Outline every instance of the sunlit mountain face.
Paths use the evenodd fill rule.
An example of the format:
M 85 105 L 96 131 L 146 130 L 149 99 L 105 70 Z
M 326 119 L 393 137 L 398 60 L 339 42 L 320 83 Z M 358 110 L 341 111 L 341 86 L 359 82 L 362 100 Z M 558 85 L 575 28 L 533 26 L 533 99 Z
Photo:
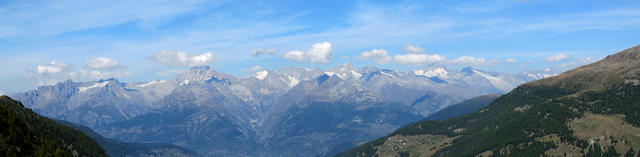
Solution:
M 85 82 L 75 82 L 70 80 L 49 86 L 45 86 L 12 96 L 43 115 L 88 126 L 106 136 L 130 142 L 145 142 L 170 143 L 193 149 L 204 155 L 269 155 L 288 154 L 329 155 L 334 146 L 355 144 L 390 132 L 402 125 L 422 119 L 450 105 L 475 96 L 496 93 L 504 93 L 522 83 L 535 79 L 527 75 L 484 71 L 468 67 L 458 71 L 435 67 L 409 72 L 366 67 L 358 68 L 349 63 L 326 70 L 314 70 L 295 67 L 289 67 L 279 70 L 265 70 L 243 77 L 237 77 L 218 72 L 207 66 L 192 68 L 172 79 L 128 83 L 113 79 Z
M 2 109 L 5 125 L 0 131 L 0 154 L 7 156 L 167 156 L 379 156 L 562 156 L 566 155 L 581 156 L 632 156 L 639 148 L 634 143 L 634 103 L 635 83 L 635 56 L 640 33 L 640 1 L 597 2 L 528 0 L 506 1 L 389 1 L 250 1 L 178 0 L 109 2 L 101 1 L 0 1 L 0 95 L 14 108 Z M 75 146 L 85 142 L 89 147 Z M 79 136 L 66 135 L 72 132 Z

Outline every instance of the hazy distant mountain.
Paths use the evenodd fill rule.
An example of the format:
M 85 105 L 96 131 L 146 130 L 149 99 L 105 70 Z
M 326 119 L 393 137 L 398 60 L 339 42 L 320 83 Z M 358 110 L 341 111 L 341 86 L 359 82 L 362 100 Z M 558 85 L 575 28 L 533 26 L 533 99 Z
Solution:
M 26 107 L 30 108 L 39 113 L 54 119 L 64 120 L 92 127 L 103 125 L 118 121 L 129 119 L 147 112 L 151 109 L 151 105 L 158 96 L 152 96 L 133 88 L 128 88 L 126 84 L 114 79 L 109 79 L 90 82 L 74 82 L 70 80 L 50 86 L 43 86 L 27 92 L 13 95 L 11 97 L 23 102 Z
M 404 127 L 382 138 L 361 145 L 337 156 L 636 156 L 640 147 L 640 113 L 640 54 L 640 45 L 606 57 L 600 61 L 571 70 L 556 76 L 524 84 L 495 100 L 485 108 L 463 116 L 444 120 L 422 121 Z
M 107 153 L 110 157 L 147 157 L 151 156 L 158 157 L 196 157 L 200 155 L 190 150 L 185 149 L 174 145 L 169 144 L 149 143 L 132 143 L 122 142 L 117 140 L 105 138 L 87 127 L 79 125 L 64 121 L 56 121 L 59 123 L 73 128 L 77 130 L 81 131 L 92 138 L 99 143 L 102 148 L 104 148 Z
M 431 67 L 406 73 L 399 71 L 366 67 L 357 68 L 349 63 L 327 70 L 287 67 L 277 71 L 269 70 L 260 71 L 245 77 L 237 77 L 218 72 L 208 67 L 195 67 L 170 80 L 158 80 L 147 82 L 121 83 L 116 78 L 91 82 L 78 82 L 68 81 L 13 95 L 35 111 L 53 118 L 64 120 L 88 126 L 105 136 L 129 142 L 146 142 L 169 143 L 191 149 L 205 156 L 231 156 L 242 155 L 275 156 L 282 154 L 326 155 L 337 145 L 365 141 L 388 133 L 407 123 L 422 119 L 448 106 L 476 96 L 494 93 L 503 93 L 520 84 L 535 79 L 521 74 L 498 73 L 469 68 L 456 71 L 441 67 Z

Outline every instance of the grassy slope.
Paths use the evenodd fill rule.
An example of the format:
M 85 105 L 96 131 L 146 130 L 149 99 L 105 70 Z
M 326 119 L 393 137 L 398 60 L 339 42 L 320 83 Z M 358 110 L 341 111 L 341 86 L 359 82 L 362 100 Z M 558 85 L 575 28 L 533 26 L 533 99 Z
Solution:
M 380 149 L 385 147 L 384 143 L 391 137 L 398 135 L 410 136 L 419 135 L 445 135 L 449 137 L 457 137 L 450 146 L 438 150 L 434 156 L 471 156 L 483 153 L 501 156 L 538 156 L 552 150 L 569 145 L 578 149 L 587 156 L 596 155 L 614 156 L 628 153 L 616 149 L 613 141 L 611 145 L 600 145 L 608 143 L 593 142 L 589 139 L 576 136 L 568 124 L 576 119 L 584 118 L 585 113 L 593 113 L 607 116 L 622 115 L 625 121 L 636 128 L 640 126 L 640 85 L 637 81 L 640 77 L 640 47 L 634 47 L 608 57 L 601 61 L 566 72 L 559 76 L 541 80 L 519 86 L 509 93 L 497 99 L 485 109 L 453 119 L 419 122 L 400 129 L 385 137 L 365 144 L 338 155 L 339 156 L 375 156 Z M 559 139 L 555 142 L 538 139 L 552 136 Z M 623 137 L 620 141 L 634 141 Z

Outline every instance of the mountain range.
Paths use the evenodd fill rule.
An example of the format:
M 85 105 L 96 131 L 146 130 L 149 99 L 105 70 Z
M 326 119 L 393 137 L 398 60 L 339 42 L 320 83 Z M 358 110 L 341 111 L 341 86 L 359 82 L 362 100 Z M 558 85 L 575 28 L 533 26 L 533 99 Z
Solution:
M 336 156 L 636 156 L 640 147 L 640 81 L 640 45 L 606 57 L 600 61 L 565 72 L 559 75 L 523 84 L 495 100 L 480 110 L 459 117 L 441 120 L 425 120 L 405 126 L 384 137 L 363 144 Z
M 367 67 L 357 68 L 349 63 L 327 70 L 287 67 L 277 71 L 265 70 L 243 77 L 233 76 L 218 72 L 206 66 L 193 68 L 170 80 L 158 80 L 147 82 L 120 82 L 117 78 L 88 82 L 75 82 L 70 80 L 49 86 L 43 86 L 26 92 L 10 95 L 35 111 L 51 118 L 84 125 L 109 138 L 130 142 L 169 143 L 191 149 L 205 156 L 275 156 L 288 155 L 327 156 L 339 145 L 350 145 L 380 137 L 408 123 L 420 120 L 448 106 L 476 96 L 507 92 L 518 85 L 542 77 L 556 75 L 549 70 L 538 73 L 526 72 L 515 74 L 479 70 L 469 67 L 456 71 L 441 67 L 430 67 L 420 70 L 405 72 Z

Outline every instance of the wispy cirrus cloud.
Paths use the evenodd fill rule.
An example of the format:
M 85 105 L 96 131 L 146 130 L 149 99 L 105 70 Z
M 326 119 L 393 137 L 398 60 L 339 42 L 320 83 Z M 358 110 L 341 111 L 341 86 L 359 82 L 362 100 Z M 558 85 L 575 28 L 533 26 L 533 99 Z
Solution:
M 251 72 L 260 70 L 265 69 L 261 66 L 257 65 L 249 68 L 244 68 L 243 71 L 247 72 Z
M 571 57 L 565 54 L 558 54 L 556 55 L 555 55 L 548 57 L 545 59 L 547 63 L 548 62 L 558 62 L 566 60 L 570 58 Z
M 451 64 L 454 64 L 470 66 L 482 66 L 499 64 L 500 62 L 501 61 L 495 60 L 490 60 L 483 58 L 479 57 L 467 56 L 462 56 L 448 62 Z
M 407 45 L 404 49 L 405 52 L 412 53 L 424 53 L 425 51 L 425 49 L 421 47 L 413 45 Z
M 88 67 L 92 69 L 104 70 L 107 69 L 113 69 L 117 68 L 121 66 L 119 62 L 110 58 L 106 57 L 96 57 L 98 58 L 93 58 L 89 60 L 86 61 L 85 64 Z
M 447 60 L 447 58 L 443 56 L 435 54 L 429 55 L 431 54 L 419 54 L 410 53 L 406 54 L 396 55 L 393 58 L 395 62 L 402 64 L 414 65 L 418 65 L 431 64 L 442 62 Z
M 260 49 L 254 49 L 254 50 L 251 54 L 251 56 L 255 57 L 259 57 L 263 55 L 273 55 L 277 54 L 277 51 L 272 49 L 264 49 L 258 48 Z
M 66 0 L 64 1 L 21 1 L 13 3 L 6 3 L 0 7 L 0 18 L 3 22 L 0 26 L 1 33 L 7 30 L 12 30 L 10 34 L 0 34 L 0 38 L 4 37 L 25 36 L 44 36 L 84 30 L 88 29 L 129 22 L 136 21 L 142 24 L 147 24 L 147 28 L 150 21 L 160 21 L 157 19 L 168 19 L 180 14 L 200 9 L 205 1 L 196 0 L 194 1 L 177 1 L 165 0 L 149 2 L 137 1 L 126 1 L 115 3 L 104 1 L 76 1 Z M 215 6 L 221 4 L 214 4 L 208 3 L 207 5 Z

